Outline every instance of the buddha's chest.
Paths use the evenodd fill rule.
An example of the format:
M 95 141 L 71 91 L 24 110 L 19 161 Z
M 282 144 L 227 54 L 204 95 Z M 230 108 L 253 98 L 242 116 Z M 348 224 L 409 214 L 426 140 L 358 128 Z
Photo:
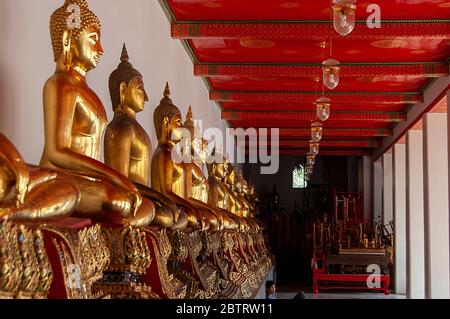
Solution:
M 85 96 L 81 96 L 78 100 L 75 109 L 74 113 L 72 130 L 75 134 L 83 136 L 97 138 L 101 139 L 102 135 L 107 123 L 107 120 L 104 108 L 100 101 L 96 98 L 90 98 Z
M 139 161 L 149 161 L 152 149 L 151 148 L 151 142 L 148 136 L 141 126 L 136 126 L 135 131 L 134 137 L 131 145 L 130 152 L 130 156 L 132 160 Z

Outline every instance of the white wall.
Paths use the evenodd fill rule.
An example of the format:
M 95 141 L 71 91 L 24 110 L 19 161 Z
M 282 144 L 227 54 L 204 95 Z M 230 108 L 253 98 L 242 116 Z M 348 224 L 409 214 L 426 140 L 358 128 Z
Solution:
M 108 113 L 108 119 L 113 118 L 108 88 L 108 79 L 111 72 L 117 67 L 123 43 L 126 42 L 131 63 L 143 74 L 145 86 L 150 98 L 145 110 L 137 116 L 139 121 L 151 136 L 153 147 L 157 147 L 153 124 L 153 112 L 161 99 L 166 80 L 170 83 L 173 101 L 181 110 L 184 118 L 190 103 L 193 107 L 194 117 L 203 120 L 203 129 L 210 127 L 226 128 L 226 123 L 220 119 L 220 112 L 216 104 L 209 101 L 207 89 L 202 80 L 193 76 L 193 64 L 179 41 L 170 38 L 170 24 L 158 2 L 154 0 L 88 0 L 92 9 L 102 21 L 102 42 L 105 52 L 97 68 L 88 74 L 88 83 L 103 102 Z M 10 138 L 28 162 L 39 163 L 44 143 L 42 101 L 42 89 L 45 82 L 54 72 L 55 67 L 51 47 L 49 27 L 50 16 L 54 10 L 63 4 L 64 0 L 0 0 L 0 38 L 2 42 L 0 53 L 0 131 Z

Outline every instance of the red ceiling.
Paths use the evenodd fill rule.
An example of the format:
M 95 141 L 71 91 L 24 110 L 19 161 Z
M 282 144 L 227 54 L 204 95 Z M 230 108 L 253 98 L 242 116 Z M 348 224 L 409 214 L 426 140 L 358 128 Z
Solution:
M 330 25 L 332 0 L 163 0 L 172 17 L 172 36 L 186 42 L 195 64 L 195 75 L 205 77 L 211 92 L 210 98 L 218 103 L 223 111 L 223 117 L 234 127 L 280 127 L 283 145 L 294 139 L 307 140 L 309 133 L 309 126 L 314 116 L 313 100 L 321 94 L 322 84 L 315 81 L 321 77 L 321 62 L 331 56 L 341 62 L 341 78 L 339 86 L 333 91 L 325 90 L 332 101 L 332 112 L 329 120 L 324 123 L 323 146 L 320 154 L 367 154 L 367 149 L 378 147 L 382 138 L 392 134 L 392 128 L 405 118 L 404 114 L 422 100 L 422 92 L 434 78 L 449 75 L 448 61 L 450 54 L 450 0 L 357 0 L 357 17 L 360 21 L 350 35 L 341 38 Z M 368 29 L 364 22 L 369 14 L 365 10 L 370 3 L 377 3 L 381 7 L 382 29 Z M 303 154 L 303 143 L 293 143 L 292 148 Z M 380 112 L 380 118 L 369 112 Z M 290 150 L 281 153 L 291 153 L 296 151 Z

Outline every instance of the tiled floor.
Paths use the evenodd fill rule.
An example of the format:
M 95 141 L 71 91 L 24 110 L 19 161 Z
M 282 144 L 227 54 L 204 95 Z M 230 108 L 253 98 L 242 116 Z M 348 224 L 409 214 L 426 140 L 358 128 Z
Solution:
M 327 291 L 323 291 L 316 295 L 313 294 L 311 288 L 299 287 L 278 287 L 276 295 L 277 295 L 277 299 L 293 299 L 298 292 L 303 291 L 305 295 L 306 299 L 404 299 L 407 297 L 404 295 L 391 294 L 386 296 L 383 292 L 366 292 L 344 291 L 335 290 Z
M 337 292 L 322 292 L 317 295 L 315 295 L 312 293 L 305 292 L 306 299 L 404 299 L 407 298 L 403 295 L 390 294 L 386 296 L 384 293 L 350 292 L 341 292 L 335 291 Z M 275 295 L 277 295 L 277 299 L 292 299 L 297 293 L 283 292 L 279 292 Z

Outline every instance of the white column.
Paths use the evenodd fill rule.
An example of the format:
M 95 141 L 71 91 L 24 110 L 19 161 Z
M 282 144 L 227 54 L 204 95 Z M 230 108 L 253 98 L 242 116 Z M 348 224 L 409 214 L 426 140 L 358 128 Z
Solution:
M 406 166 L 406 145 L 397 143 L 393 148 L 393 190 L 394 212 L 393 210 L 395 231 L 394 237 L 395 243 L 395 289 L 397 294 L 406 294 Z
M 423 146 L 424 148 L 424 183 L 425 249 L 425 274 L 426 298 L 450 298 L 450 274 L 449 251 L 449 238 L 448 167 L 447 134 L 447 115 L 444 113 L 429 113 L 424 116 Z
M 406 135 L 406 217 L 406 258 L 407 280 L 407 298 L 412 299 L 425 299 L 425 274 L 424 251 L 424 222 L 423 165 L 423 137 L 422 130 L 409 130 Z
M 388 224 L 389 222 L 393 220 L 393 177 L 392 172 L 393 168 L 392 161 L 392 153 L 393 152 L 389 151 L 383 155 L 383 212 L 382 219 L 384 224 Z
M 382 217 L 383 203 L 383 198 L 382 194 L 383 188 L 383 173 L 382 160 L 380 159 L 373 163 L 373 217 L 377 222 Z

